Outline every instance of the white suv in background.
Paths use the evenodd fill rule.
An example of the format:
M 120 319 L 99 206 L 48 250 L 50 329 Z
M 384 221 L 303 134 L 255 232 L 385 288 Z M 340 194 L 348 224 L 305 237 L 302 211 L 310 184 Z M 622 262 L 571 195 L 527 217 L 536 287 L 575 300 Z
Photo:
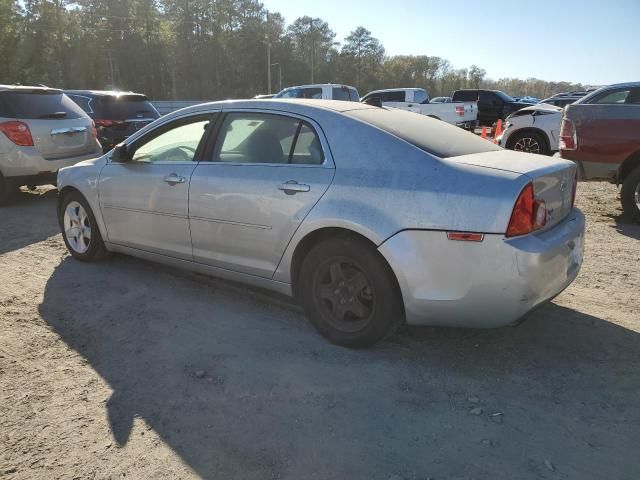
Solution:
M 563 112 L 562 108 L 547 104 L 540 103 L 530 107 L 526 107 L 513 113 L 506 118 L 505 130 L 497 139 L 498 145 L 512 150 L 545 155 L 551 155 L 559 150 L 559 135 Z
M 58 169 L 75 164 L 84 160 L 102 156 L 102 148 L 96 137 L 96 131 L 91 118 L 75 103 L 60 90 L 43 87 L 14 86 L 0 85 L 0 205 L 8 202 L 19 187 L 25 185 L 29 186 L 55 184 Z
M 317 99 L 350 101 L 359 102 L 360 98 L 357 89 L 351 86 L 336 84 L 313 84 L 311 85 L 293 86 L 284 89 L 272 98 L 283 98 L 281 99 L 292 98 Z

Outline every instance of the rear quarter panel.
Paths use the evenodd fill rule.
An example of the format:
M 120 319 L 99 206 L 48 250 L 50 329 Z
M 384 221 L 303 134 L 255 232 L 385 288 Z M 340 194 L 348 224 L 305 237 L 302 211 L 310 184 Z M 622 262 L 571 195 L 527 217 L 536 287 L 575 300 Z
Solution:
M 600 105 L 579 104 L 567 106 L 565 116 L 574 121 L 578 142 L 578 150 L 561 150 L 562 157 L 576 161 L 598 164 L 606 164 L 610 167 L 605 170 L 614 176 L 620 164 L 633 153 L 640 151 L 640 105 Z M 600 167 L 599 172 L 605 171 Z

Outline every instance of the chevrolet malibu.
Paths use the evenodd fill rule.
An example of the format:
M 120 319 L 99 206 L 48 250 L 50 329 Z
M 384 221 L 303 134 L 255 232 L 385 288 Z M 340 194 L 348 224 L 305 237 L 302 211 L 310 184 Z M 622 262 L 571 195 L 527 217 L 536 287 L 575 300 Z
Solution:
M 557 295 L 574 280 L 581 266 L 585 217 L 574 207 L 576 168 L 573 162 L 505 150 L 456 127 L 413 113 L 349 102 L 304 100 L 248 100 L 204 104 L 177 111 L 148 125 L 103 156 L 59 171 L 59 221 L 67 248 L 80 261 L 99 260 L 111 252 L 128 254 L 295 296 L 318 331 L 330 341 L 348 347 L 367 347 L 391 334 L 399 324 L 486 327 L 512 325 L 532 309 Z

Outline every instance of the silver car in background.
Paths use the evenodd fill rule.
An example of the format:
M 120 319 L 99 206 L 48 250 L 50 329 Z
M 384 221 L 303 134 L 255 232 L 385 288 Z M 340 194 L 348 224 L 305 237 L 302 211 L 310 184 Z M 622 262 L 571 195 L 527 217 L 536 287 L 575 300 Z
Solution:
M 350 347 L 366 347 L 386 337 L 403 321 L 416 325 L 491 327 L 512 324 L 536 306 L 556 296 L 576 278 L 582 262 L 584 218 L 574 205 L 576 168 L 573 162 L 508 151 L 454 126 L 412 113 L 348 102 L 304 100 L 247 100 L 204 104 L 177 111 L 150 124 L 103 157 L 59 171 L 59 222 L 70 254 L 82 261 L 98 260 L 110 252 L 120 252 L 293 295 L 301 302 L 315 327 L 331 342 Z
M 0 205 L 9 201 L 12 195 L 22 185 L 32 185 L 55 184 L 58 169 L 91 158 L 99 157 L 102 153 L 91 118 L 60 90 L 43 87 L 14 86 L 0 85 Z

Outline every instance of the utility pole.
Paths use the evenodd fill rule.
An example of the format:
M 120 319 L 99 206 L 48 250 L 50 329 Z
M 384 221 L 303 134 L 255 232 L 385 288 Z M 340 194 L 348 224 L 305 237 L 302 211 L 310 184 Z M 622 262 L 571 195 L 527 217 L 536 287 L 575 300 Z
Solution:
M 270 65 L 273 67 L 278 66 L 278 91 L 281 91 L 282 89 L 282 68 L 280 63 L 277 62 Z
M 311 84 L 315 83 L 314 81 L 314 77 L 315 55 L 315 38 L 314 31 L 313 18 L 311 18 L 310 21 L 310 26 L 311 46 L 312 44 L 311 53 Z
M 267 36 L 267 65 L 268 69 L 267 74 L 268 89 L 267 93 L 271 95 L 271 87 L 272 83 L 271 78 L 271 45 L 270 40 Z

